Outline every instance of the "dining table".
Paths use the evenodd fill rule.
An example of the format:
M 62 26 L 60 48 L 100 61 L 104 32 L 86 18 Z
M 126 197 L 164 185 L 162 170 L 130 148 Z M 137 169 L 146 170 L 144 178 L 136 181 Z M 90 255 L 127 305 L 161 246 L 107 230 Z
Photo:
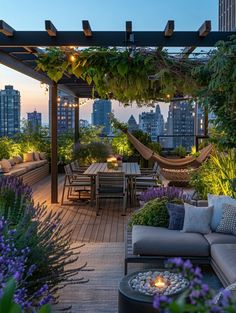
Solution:
M 109 168 L 106 163 L 93 163 L 85 170 L 83 174 L 87 176 L 91 177 L 91 200 L 95 200 L 96 184 L 96 177 L 98 172 L 112 173 L 113 172 L 124 172 L 128 182 L 128 190 L 130 195 L 131 203 L 133 203 L 135 198 L 135 179 L 136 177 L 141 175 L 140 167 L 138 163 L 134 162 L 122 162 L 120 166 L 117 167 L 119 168 L 113 169 Z

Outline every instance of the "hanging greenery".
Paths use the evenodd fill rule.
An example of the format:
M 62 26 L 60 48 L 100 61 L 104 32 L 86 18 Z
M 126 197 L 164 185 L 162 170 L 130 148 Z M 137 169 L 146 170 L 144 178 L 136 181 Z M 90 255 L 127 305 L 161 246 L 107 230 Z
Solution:
M 113 48 L 89 48 L 84 50 L 72 49 L 63 50 L 56 47 L 46 49 L 45 53 L 38 55 L 37 69 L 46 72 L 49 78 L 56 82 L 60 80 L 65 72 L 72 74 L 85 81 L 90 85 L 94 84 L 94 89 L 102 99 L 110 97 L 120 101 L 125 104 L 129 104 L 135 100 L 138 104 L 151 104 L 155 101 L 160 100 L 168 101 L 176 94 L 195 96 L 198 88 L 196 81 L 191 74 L 192 68 L 199 64 L 199 61 L 173 57 L 163 50 L 134 50 L 131 52 L 127 50 L 120 50 Z
M 199 95 L 199 99 L 203 104 L 205 106 L 217 116 L 214 122 L 217 128 L 218 133 L 223 135 L 218 140 L 221 145 L 225 147 L 236 147 L 236 36 L 232 36 L 229 41 L 221 41 L 217 43 L 216 48 L 218 48 L 209 53 L 209 58 L 208 62 L 194 69 L 193 74 L 197 79 L 200 85 L 203 86 L 200 90 Z

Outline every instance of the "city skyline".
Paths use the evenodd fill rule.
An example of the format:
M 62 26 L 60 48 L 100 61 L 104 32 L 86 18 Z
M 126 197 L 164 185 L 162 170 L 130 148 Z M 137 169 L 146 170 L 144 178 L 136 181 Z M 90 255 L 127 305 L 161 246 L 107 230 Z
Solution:
M 91 26 L 94 30 L 124 30 L 125 20 L 132 20 L 134 30 L 160 30 L 164 28 L 167 20 L 171 19 L 175 20 L 176 30 L 197 30 L 204 20 L 212 20 L 212 26 L 213 30 L 218 30 L 218 0 L 200 0 L 195 3 L 194 1 L 190 4 L 188 0 L 171 0 L 168 3 L 164 1 L 150 1 L 148 6 L 133 0 L 129 1 L 128 3 L 123 0 L 118 3 L 114 1 L 103 0 L 104 5 L 101 6 L 99 1 L 93 0 L 88 3 L 78 0 L 71 1 L 70 6 L 65 4 L 55 5 L 56 1 L 47 2 L 43 0 L 39 3 L 35 3 L 35 9 L 30 16 L 25 19 L 25 7 L 31 5 L 30 0 L 22 0 L 21 3 L 4 2 L 1 6 L 1 18 L 11 25 L 15 28 L 21 30 L 37 30 L 43 29 L 45 19 L 51 19 L 60 30 L 80 30 L 82 19 L 89 19 Z M 26 113 L 31 111 L 36 108 L 42 115 L 43 124 L 48 124 L 48 95 L 40 87 L 40 83 L 26 76 L 0 65 L 0 89 L 9 84 L 21 92 L 22 113 L 22 117 L 26 117 Z M 132 113 L 137 120 L 141 110 L 136 108 L 134 104 L 132 108 L 124 109 L 116 102 L 112 102 L 112 106 L 118 118 L 126 122 Z M 87 105 L 81 108 L 81 118 L 90 120 L 91 108 L 93 99 Z M 166 119 L 168 107 L 165 103 L 160 105 L 162 113 Z M 17 11 L 18 19 L 15 19 L 11 14 L 13 10 Z M 70 13 L 70 19 L 61 19 L 62 14 L 66 15 Z M 107 17 L 103 20 L 98 17 L 102 14 Z M 146 109 L 142 108 L 143 112 L 151 109 Z M 47 9 L 42 11 L 42 7 Z

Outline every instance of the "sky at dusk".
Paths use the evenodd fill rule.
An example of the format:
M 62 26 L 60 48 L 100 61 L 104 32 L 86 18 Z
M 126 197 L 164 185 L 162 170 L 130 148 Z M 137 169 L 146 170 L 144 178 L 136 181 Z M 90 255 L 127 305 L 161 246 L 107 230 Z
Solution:
M 133 25 L 133 30 L 146 31 L 163 30 L 166 24 L 167 20 L 175 19 L 175 30 L 197 30 L 204 20 L 211 20 L 213 30 L 217 30 L 218 26 L 218 0 L 151 0 L 147 1 L 135 0 L 92 0 L 88 1 L 80 0 L 73 0 L 69 1 L 59 0 L 46 0 L 36 1 L 28 0 L 12 1 L 0 0 L 0 17 L 14 28 L 18 30 L 44 30 L 44 22 L 47 18 L 52 21 L 58 30 L 82 30 L 82 20 L 89 20 L 92 30 L 104 31 L 123 30 L 125 26 L 125 21 L 131 20 Z M 40 86 L 40 82 L 0 65 L 0 89 L 9 84 L 13 85 L 15 89 L 19 90 L 21 94 L 21 109 L 22 117 L 26 117 L 26 113 L 36 109 L 43 114 L 43 118 L 44 124 L 48 122 L 48 96 Z M 115 100 L 112 106 L 115 113 L 118 118 L 126 122 L 132 113 L 136 118 L 141 111 L 150 111 L 150 108 L 146 109 L 137 109 L 135 105 L 128 108 L 124 108 Z M 85 106 L 81 107 L 81 117 L 90 121 L 91 115 L 92 99 Z M 166 119 L 169 104 L 163 103 L 160 104 L 161 110 Z

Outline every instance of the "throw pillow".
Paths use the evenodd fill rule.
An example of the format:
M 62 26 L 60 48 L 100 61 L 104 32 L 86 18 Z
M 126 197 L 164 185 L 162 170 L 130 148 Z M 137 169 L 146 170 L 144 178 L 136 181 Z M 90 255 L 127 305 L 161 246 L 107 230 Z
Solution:
M 8 162 L 10 161 L 6 159 L 2 159 L 0 162 L 2 170 L 4 173 L 8 173 L 12 167 L 10 162 Z
M 217 232 L 236 235 L 236 206 L 235 206 L 228 204 L 223 204 L 223 212 L 221 220 L 219 225 L 217 226 L 216 231 Z
M 213 207 L 197 207 L 186 203 L 184 204 L 185 210 L 185 215 L 184 219 L 183 232 L 189 232 L 205 234 L 211 232 L 210 224 L 211 224 L 212 215 L 213 211 Z
M 39 152 L 34 152 L 34 160 L 36 161 L 40 161 L 40 157 Z
M 8 160 L 10 162 L 11 166 L 14 166 L 15 164 L 15 162 L 13 158 L 12 158 Z
M 34 161 L 34 153 L 32 152 L 28 152 L 30 153 L 24 153 L 23 156 L 23 161 L 26 162 L 30 162 Z
M 23 161 L 22 157 L 20 156 L 14 156 L 13 159 L 16 165 L 17 164 L 24 162 Z
M 183 228 L 184 219 L 185 213 L 184 205 L 172 203 L 168 203 L 167 206 L 168 211 L 169 215 L 169 225 L 168 229 L 175 230 L 182 230 Z
M 224 203 L 236 206 L 236 199 L 234 199 L 229 196 L 220 195 L 216 195 L 208 194 L 208 204 L 209 206 L 213 206 L 213 214 L 211 223 L 211 227 L 212 231 L 216 231 L 216 229 L 220 222 L 222 217 L 223 211 L 223 205 Z
M 40 160 L 45 160 L 46 158 L 46 153 L 44 152 L 40 152 L 39 154 Z

